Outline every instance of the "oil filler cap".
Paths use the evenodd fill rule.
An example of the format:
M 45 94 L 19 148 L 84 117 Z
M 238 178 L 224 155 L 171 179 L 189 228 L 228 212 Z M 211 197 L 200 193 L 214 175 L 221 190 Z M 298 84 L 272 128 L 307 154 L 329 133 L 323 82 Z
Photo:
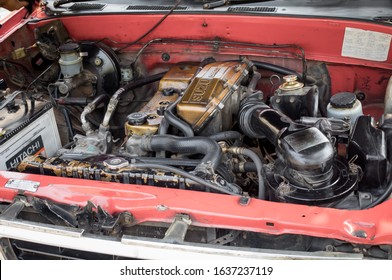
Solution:
M 354 93 L 346 92 L 342 92 L 337 94 L 336 94 L 331 97 L 330 102 L 333 108 L 352 108 L 354 104 L 356 101 L 356 97 Z
M 136 112 L 127 116 L 127 120 L 129 125 L 144 125 L 142 124 L 146 123 L 148 117 L 147 114 L 143 113 Z

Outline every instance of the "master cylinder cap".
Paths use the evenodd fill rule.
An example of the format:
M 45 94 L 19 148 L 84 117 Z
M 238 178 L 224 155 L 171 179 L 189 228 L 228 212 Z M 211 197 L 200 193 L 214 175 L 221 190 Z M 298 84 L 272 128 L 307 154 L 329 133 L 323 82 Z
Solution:
M 66 53 L 77 52 L 79 49 L 79 45 L 77 43 L 69 42 L 71 43 L 66 43 L 60 46 L 59 48 L 59 52 L 62 53 Z

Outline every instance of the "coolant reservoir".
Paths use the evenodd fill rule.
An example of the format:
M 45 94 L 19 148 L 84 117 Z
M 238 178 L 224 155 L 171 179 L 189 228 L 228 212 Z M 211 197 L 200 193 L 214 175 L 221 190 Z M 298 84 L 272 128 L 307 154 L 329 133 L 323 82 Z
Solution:
M 350 120 L 351 125 L 355 124 L 356 119 L 363 114 L 361 102 L 357 99 L 354 93 L 346 92 L 341 92 L 331 97 L 330 102 L 327 107 L 327 114 L 328 118 L 333 118 L 345 120 Z

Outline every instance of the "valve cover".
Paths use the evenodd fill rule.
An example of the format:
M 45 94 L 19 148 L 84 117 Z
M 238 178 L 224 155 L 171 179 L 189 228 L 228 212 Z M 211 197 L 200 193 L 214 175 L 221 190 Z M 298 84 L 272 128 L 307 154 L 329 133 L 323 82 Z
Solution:
M 214 117 L 214 124 L 209 126 L 209 130 L 213 128 L 219 131 L 230 129 L 232 116 L 237 112 L 241 97 L 240 85 L 244 78 L 248 76 L 250 65 L 245 59 L 242 63 L 232 62 L 218 62 L 209 64 L 202 69 L 188 87 L 182 99 L 177 106 L 177 112 L 180 117 L 191 125 L 195 132 L 200 132 Z

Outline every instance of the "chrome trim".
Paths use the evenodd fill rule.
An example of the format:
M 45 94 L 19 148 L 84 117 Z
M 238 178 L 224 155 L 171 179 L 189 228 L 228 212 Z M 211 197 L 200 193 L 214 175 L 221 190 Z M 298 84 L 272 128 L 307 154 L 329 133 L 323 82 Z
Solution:
M 87 234 L 83 234 L 83 230 L 69 228 L 19 220 L 6 220 L 0 217 L 0 238 L 8 238 L 49 245 L 84 251 L 141 259 L 218 259 L 240 259 L 238 258 L 253 259 L 359 259 L 363 258 L 363 254 L 328 253 L 330 252 L 299 252 L 274 250 L 248 249 L 235 247 L 227 248 L 223 248 L 215 245 L 186 243 L 184 245 L 167 243 L 156 240 L 129 236 L 123 236 L 120 242 L 114 239 L 107 237 L 97 237 Z
M 35 232 L 39 232 L 57 235 L 73 237 L 82 237 L 84 230 L 64 227 L 52 225 L 49 225 L 37 223 L 26 221 L 13 221 L 0 219 L 0 234 L 1 234 L 3 226 L 10 226 L 14 228 L 15 229 L 25 229 L 27 228 Z

